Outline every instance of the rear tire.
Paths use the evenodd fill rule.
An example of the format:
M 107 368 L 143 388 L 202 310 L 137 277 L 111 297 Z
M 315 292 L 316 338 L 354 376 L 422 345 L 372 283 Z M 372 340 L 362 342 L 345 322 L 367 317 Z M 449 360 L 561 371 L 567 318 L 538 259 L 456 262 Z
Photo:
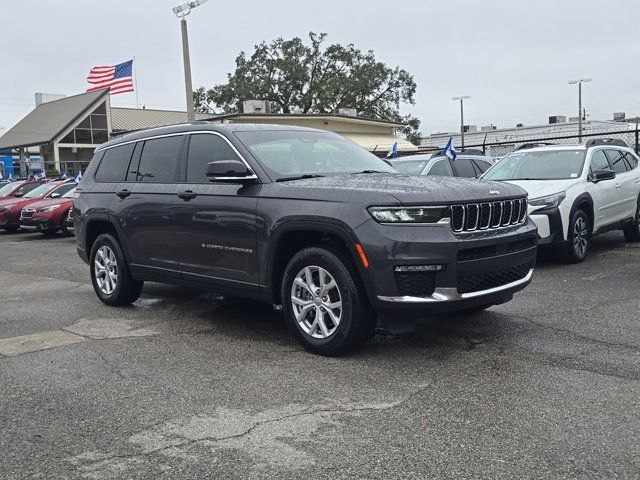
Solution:
M 640 200 L 639 198 L 635 217 L 632 225 L 630 225 L 623 230 L 625 238 L 627 242 L 640 242 Z
M 376 323 L 376 317 L 368 303 L 366 295 L 355 270 L 348 258 L 336 249 L 321 247 L 311 247 L 298 252 L 287 265 L 282 284 L 281 297 L 285 321 L 296 338 L 308 351 L 322 355 L 330 356 L 342 354 L 360 345 L 372 336 Z
M 568 234 L 568 244 L 565 251 L 566 260 L 570 263 L 579 263 L 585 260 L 588 253 L 590 245 L 591 229 L 588 216 L 582 209 L 577 209 L 571 217 Z
M 110 234 L 100 234 L 92 246 L 90 258 L 90 274 L 94 290 L 99 299 L 104 303 L 111 306 L 119 306 L 128 305 L 138 299 L 142 291 L 143 283 L 132 278 L 122 250 L 117 240 Z

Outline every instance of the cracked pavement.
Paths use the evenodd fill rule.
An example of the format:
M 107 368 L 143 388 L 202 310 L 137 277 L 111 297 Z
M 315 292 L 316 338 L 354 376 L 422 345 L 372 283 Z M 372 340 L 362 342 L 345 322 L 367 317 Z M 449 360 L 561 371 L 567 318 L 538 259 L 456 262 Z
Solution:
M 640 245 L 627 245 L 619 232 L 597 238 L 590 258 L 581 265 L 564 265 L 543 253 L 532 284 L 509 303 L 475 315 L 425 319 L 416 333 L 394 336 L 381 330 L 365 347 L 343 358 L 324 358 L 308 354 L 292 339 L 277 312 L 257 302 L 226 300 L 212 293 L 147 283 L 142 298 L 131 308 L 104 307 L 92 292 L 87 267 L 76 257 L 73 237 L 42 238 L 39 234 L 0 233 L 0 452 L 0 478 L 87 479 L 260 478 L 640 478 Z

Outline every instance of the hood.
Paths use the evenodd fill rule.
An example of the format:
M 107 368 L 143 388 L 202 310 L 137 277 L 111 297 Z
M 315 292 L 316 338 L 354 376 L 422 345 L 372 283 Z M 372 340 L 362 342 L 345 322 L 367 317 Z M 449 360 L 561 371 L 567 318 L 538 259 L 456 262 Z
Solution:
M 311 190 L 325 198 L 335 198 L 337 193 L 342 191 L 346 194 L 357 193 L 378 194 L 387 194 L 403 204 L 416 204 L 421 203 L 434 205 L 461 202 L 492 201 L 499 199 L 526 195 L 526 192 L 517 186 L 501 182 L 455 177 L 445 177 L 391 174 L 382 173 L 380 174 L 360 174 L 340 175 L 284 182 L 279 184 L 297 190 Z
M 69 204 L 73 204 L 73 199 L 67 198 L 58 198 L 52 199 L 48 199 L 40 200 L 30 203 L 28 207 L 38 209 L 48 206 L 58 204 L 62 205 Z
M 561 180 L 518 180 L 506 182 L 520 187 L 527 191 L 530 199 L 542 197 L 564 191 L 579 182 L 579 179 L 565 179 Z

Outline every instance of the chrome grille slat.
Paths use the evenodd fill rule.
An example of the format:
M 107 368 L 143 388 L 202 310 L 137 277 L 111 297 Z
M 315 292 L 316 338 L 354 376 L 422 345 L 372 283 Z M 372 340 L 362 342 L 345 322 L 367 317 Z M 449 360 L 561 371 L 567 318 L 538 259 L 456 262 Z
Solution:
M 519 198 L 507 200 L 491 202 L 460 204 L 450 206 L 451 224 L 452 229 L 456 232 L 468 232 L 513 226 L 525 222 L 527 217 L 527 198 Z

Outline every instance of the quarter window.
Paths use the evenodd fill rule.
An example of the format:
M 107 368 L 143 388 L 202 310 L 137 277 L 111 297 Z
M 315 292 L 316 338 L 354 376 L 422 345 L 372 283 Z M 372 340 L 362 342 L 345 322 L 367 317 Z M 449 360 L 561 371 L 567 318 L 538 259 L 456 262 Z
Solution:
M 442 159 L 444 160 L 439 160 L 435 162 L 429 171 L 427 175 L 442 176 L 453 176 L 453 172 L 450 164 L 448 160 Z
M 138 168 L 134 173 L 136 174 L 136 181 L 147 183 L 163 183 L 174 182 L 176 177 L 176 171 L 179 160 L 179 155 L 184 137 L 180 135 L 147 140 L 144 144 Z
M 628 170 L 625 164 L 624 157 L 622 152 L 617 150 L 606 150 L 606 154 L 609 160 L 610 165 L 612 170 L 619 174 L 624 173 Z
M 187 183 L 209 183 L 206 175 L 207 167 L 210 162 L 222 160 L 240 160 L 235 152 L 225 139 L 213 134 L 194 134 L 190 136 L 188 153 L 187 172 Z
M 128 145 L 117 146 L 106 150 L 99 165 L 95 178 L 97 182 L 119 182 L 123 181 L 127 167 L 131 158 L 134 146 L 133 144 L 126 144 Z

